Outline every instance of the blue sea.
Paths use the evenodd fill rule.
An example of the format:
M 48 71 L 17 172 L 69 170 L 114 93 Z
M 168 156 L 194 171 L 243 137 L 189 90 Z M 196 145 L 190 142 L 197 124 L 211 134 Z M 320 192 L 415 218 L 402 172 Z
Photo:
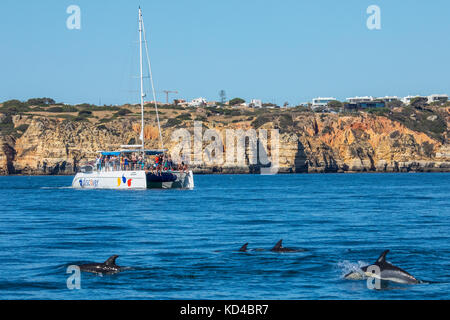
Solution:
M 327 174 L 262 176 L 258 175 L 195 175 L 196 190 L 147 190 L 143 191 L 75 190 L 70 188 L 72 177 L 0 177 L 0 299 L 399 299 L 450 299 L 450 174 L 418 174 Z M 368 289 L 366 281 L 345 280 L 342 276 L 359 265 L 372 264 L 385 249 L 390 249 L 388 260 L 416 277 L 430 283 L 414 285 L 389 284 L 380 290 Z M 81 273 L 80 289 L 67 289 L 68 266 L 91 262 L 102 262 L 114 254 L 120 255 L 116 264 L 127 267 L 123 273 L 103 276 Z M 293 253 L 276 253 L 269 251 L 280 238 L 285 246 L 305 250 Z M 250 249 L 266 249 L 239 253 L 238 249 L 247 241 Z

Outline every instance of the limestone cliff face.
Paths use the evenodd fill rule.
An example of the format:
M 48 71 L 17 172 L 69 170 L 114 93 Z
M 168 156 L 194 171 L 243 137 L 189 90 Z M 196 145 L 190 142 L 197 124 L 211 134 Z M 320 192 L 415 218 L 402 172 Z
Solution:
M 450 144 L 440 142 L 423 133 L 412 131 L 401 124 L 383 117 L 377 117 L 368 115 L 341 117 L 337 115 L 325 115 L 305 114 L 294 119 L 294 123 L 291 127 L 280 130 L 279 156 L 280 172 L 371 172 L 450 171 Z M 24 116 L 13 120 L 15 125 L 27 124 L 28 128 L 20 137 L 0 136 L 0 174 L 73 174 L 82 162 L 94 159 L 98 150 L 116 150 L 123 144 L 133 144 L 138 142 L 140 126 L 138 121 L 121 119 L 103 124 L 93 124 L 89 122 L 72 122 L 54 118 Z M 200 165 L 194 169 L 198 172 L 257 172 L 259 168 L 249 165 L 234 167 L 226 167 L 218 165 Z M 204 123 L 204 128 L 216 129 L 225 139 L 224 129 L 251 129 L 250 123 L 244 122 L 218 126 L 214 128 L 212 124 Z M 145 129 L 148 148 L 158 148 L 158 132 L 150 122 Z M 165 144 L 170 150 L 176 143 L 170 139 L 175 128 L 164 129 Z M 269 130 L 277 126 L 272 122 L 268 122 L 261 127 Z M 184 126 L 191 132 L 192 122 L 185 122 Z
M 415 132 L 408 129 L 401 124 L 382 117 L 363 116 L 359 117 L 347 117 L 329 116 L 324 118 L 316 117 L 306 119 L 303 128 L 296 134 L 287 134 L 282 138 L 286 139 L 285 148 L 281 154 L 285 157 L 283 165 L 286 169 L 293 168 L 298 172 L 364 172 L 373 171 L 384 172 L 427 171 L 450 171 L 450 159 L 444 150 L 448 147 L 422 133 Z

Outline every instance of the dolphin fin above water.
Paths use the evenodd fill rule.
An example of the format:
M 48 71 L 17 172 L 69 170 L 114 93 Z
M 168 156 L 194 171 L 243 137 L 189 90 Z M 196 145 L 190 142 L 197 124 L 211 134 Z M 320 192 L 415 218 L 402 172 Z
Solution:
M 404 270 L 386 261 L 386 257 L 390 250 L 385 250 L 379 257 L 373 265 L 379 268 L 379 275 L 368 271 L 370 266 L 366 266 L 362 267 L 357 271 L 353 271 L 349 273 L 344 276 L 345 279 L 356 280 L 360 280 L 365 278 L 363 277 L 372 277 L 377 278 L 381 280 L 389 281 L 402 284 L 417 284 L 422 282 L 418 280 L 413 276 Z
M 247 252 L 248 243 L 246 243 L 237 251 L 242 252 Z
M 386 280 L 398 283 L 407 284 L 416 284 L 420 282 L 413 276 L 404 270 L 386 261 L 386 256 L 389 252 L 389 250 L 385 250 L 380 256 L 374 264 L 380 268 L 380 273 L 379 278 L 382 280 Z M 366 273 L 368 276 L 367 272 Z
M 280 239 L 282 240 L 279 240 L 271 250 L 272 251 L 280 251 L 278 250 L 282 249 L 282 241 L 284 240 Z
M 109 258 L 103 263 L 91 263 L 87 264 L 79 265 L 79 267 L 81 271 L 93 273 L 98 274 L 115 274 L 120 272 L 123 268 L 121 267 L 116 264 L 116 259 L 120 256 L 116 255 L 114 255 Z
M 295 252 L 306 251 L 303 249 L 296 249 L 284 247 L 282 245 L 283 240 L 281 238 L 270 251 L 277 252 Z
M 389 252 L 391 250 L 385 250 L 380 256 L 375 263 L 376 264 L 381 264 L 386 262 L 386 256 Z
M 117 255 L 113 255 L 104 262 L 104 265 L 109 266 L 117 266 L 115 262 L 118 257 L 120 256 Z

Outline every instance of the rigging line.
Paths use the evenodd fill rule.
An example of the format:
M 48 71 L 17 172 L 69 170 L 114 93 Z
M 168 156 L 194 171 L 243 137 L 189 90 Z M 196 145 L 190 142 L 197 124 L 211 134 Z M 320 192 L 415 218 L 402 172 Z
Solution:
M 145 156 L 145 151 L 144 130 L 144 97 L 143 76 L 143 67 L 142 46 L 142 41 L 143 21 L 142 12 L 140 8 L 139 9 L 139 29 L 140 51 L 140 91 L 141 112 L 141 130 L 140 139 L 142 143 L 142 147 L 143 159 Z
M 158 126 L 161 148 L 164 149 L 164 144 L 162 136 L 160 122 L 157 103 L 155 90 L 154 85 L 152 72 L 149 54 L 147 39 L 144 22 L 142 18 L 142 23 L 144 38 L 145 47 L 146 51 L 146 55 L 149 69 L 149 76 L 153 94 L 154 102 L 156 113 L 157 122 Z

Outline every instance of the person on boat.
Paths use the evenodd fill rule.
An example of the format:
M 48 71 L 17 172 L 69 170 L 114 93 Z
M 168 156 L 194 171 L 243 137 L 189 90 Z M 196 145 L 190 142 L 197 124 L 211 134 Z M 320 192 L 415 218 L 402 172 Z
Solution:
M 136 166 L 136 163 L 137 161 L 135 153 L 132 153 L 131 158 L 131 170 L 135 170 Z
M 168 160 L 168 165 L 169 171 L 172 171 L 173 169 L 174 164 L 170 155 L 168 155 L 168 159 L 167 162 Z
M 113 156 L 112 159 L 112 170 L 115 171 L 117 170 L 117 160 L 118 162 L 117 156 Z
M 147 170 L 151 170 L 152 175 L 153 174 L 156 167 L 156 165 L 153 161 L 153 163 L 149 163 L 147 166 Z
M 113 156 L 111 156 L 109 162 L 109 171 L 114 171 L 115 161 L 115 157 Z
M 155 162 L 154 166 L 156 170 L 157 173 L 160 172 L 161 163 L 162 159 L 160 155 L 157 155 L 155 158 Z
M 127 171 L 128 171 L 129 165 L 129 160 L 127 156 L 125 156 L 124 159 L 124 170 Z
M 138 159 L 138 165 L 140 169 L 140 170 L 144 170 L 145 166 L 145 164 L 144 160 L 142 156 L 139 156 Z
M 102 171 L 105 170 L 105 159 L 106 157 L 102 155 L 101 160 L 101 169 Z
M 167 169 L 168 162 L 167 164 L 167 158 L 165 154 L 163 156 L 162 164 L 161 162 L 161 167 L 162 171 L 167 171 L 168 167 Z
M 99 155 L 97 155 L 95 162 L 97 170 L 98 171 L 102 170 L 101 169 L 101 156 Z
M 105 171 L 109 171 L 109 156 L 106 156 L 105 159 L 105 164 L 104 168 L 105 166 Z

